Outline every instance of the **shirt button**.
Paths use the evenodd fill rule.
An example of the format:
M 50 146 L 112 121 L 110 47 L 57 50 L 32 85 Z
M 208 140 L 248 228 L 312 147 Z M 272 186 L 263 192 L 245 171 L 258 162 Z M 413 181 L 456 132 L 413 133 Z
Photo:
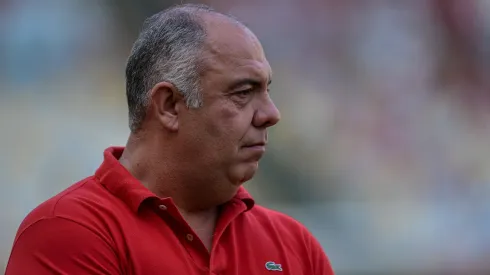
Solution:
M 159 205 L 159 209 L 163 211 L 167 210 L 167 207 L 166 206 L 162 204 L 163 205 Z
M 187 234 L 186 237 L 188 241 L 192 242 L 194 238 L 195 237 L 191 234 Z

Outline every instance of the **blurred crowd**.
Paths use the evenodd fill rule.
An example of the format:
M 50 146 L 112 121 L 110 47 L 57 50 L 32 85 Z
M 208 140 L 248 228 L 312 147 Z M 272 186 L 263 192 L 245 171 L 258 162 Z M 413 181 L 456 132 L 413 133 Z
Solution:
M 290 214 L 308 226 L 325 248 L 338 274 L 490 274 L 490 144 L 490 41 L 490 0 L 247 0 L 209 0 L 200 2 L 236 16 L 254 31 L 262 42 L 274 72 L 271 95 L 282 112 L 282 122 L 270 132 L 270 148 L 257 177 L 246 186 L 260 203 Z M 76 181 L 93 173 L 102 159 L 102 150 L 109 145 L 124 145 L 128 132 L 124 80 L 125 59 L 145 17 L 180 1 L 146 0 L 137 1 L 125 0 L 86 1 L 82 0 L 0 0 L 0 208 L 0 270 L 7 261 L 15 232 L 21 220 L 36 205 Z

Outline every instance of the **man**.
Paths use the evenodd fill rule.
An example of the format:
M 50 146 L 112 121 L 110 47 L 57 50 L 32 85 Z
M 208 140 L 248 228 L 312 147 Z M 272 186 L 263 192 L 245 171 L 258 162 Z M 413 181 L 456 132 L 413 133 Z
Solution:
M 131 135 L 125 148 L 108 148 L 104 154 L 104 161 L 94 175 L 77 183 L 39 206 L 28 215 L 19 228 L 5 274 L 267 274 L 271 273 L 317 275 L 333 274 L 329 261 L 316 240 L 306 229 L 292 218 L 257 205 L 241 184 L 251 179 L 265 150 L 267 139 L 266 129 L 279 121 L 280 116 L 267 91 L 271 80 L 271 69 L 258 40 L 250 30 L 233 18 L 216 12 L 206 6 L 182 5 L 160 12 L 147 20 L 128 60 L 126 74 Z

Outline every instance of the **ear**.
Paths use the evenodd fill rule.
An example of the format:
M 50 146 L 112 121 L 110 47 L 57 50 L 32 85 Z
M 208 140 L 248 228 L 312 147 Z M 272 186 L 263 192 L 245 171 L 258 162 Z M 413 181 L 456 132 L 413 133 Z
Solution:
M 174 85 L 168 82 L 160 82 L 155 85 L 152 89 L 150 93 L 151 100 L 151 104 L 155 117 L 161 124 L 165 128 L 173 132 L 178 130 L 179 126 L 178 121 L 179 109 L 180 107 L 178 103 L 184 98 L 178 91 Z

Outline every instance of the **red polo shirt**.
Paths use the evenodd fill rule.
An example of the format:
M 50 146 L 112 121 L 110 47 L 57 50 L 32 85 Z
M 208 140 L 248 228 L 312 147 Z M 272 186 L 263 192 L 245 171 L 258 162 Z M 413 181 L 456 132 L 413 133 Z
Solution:
M 121 155 L 124 148 L 108 148 L 104 154 L 104 161 L 94 175 L 77 183 L 40 205 L 25 218 L 18 231 L 6 270 L 6 275 L 47 274 L 131 274 L 137 275 L 162 274 L 168 275 L 227 274 L 259 275 L 263 274 L 322 275 L 333 274 L 329 261 L 316 240 L 300 223 L 285 215 L 256 205 L 250 195 L 242 187 L 232 200 L 223 206 L 215 231 L 211 252 L 209 253 L 197 236 L 181 216 L 171 198 L 159 198 L 133 177 L 117 160 Z

